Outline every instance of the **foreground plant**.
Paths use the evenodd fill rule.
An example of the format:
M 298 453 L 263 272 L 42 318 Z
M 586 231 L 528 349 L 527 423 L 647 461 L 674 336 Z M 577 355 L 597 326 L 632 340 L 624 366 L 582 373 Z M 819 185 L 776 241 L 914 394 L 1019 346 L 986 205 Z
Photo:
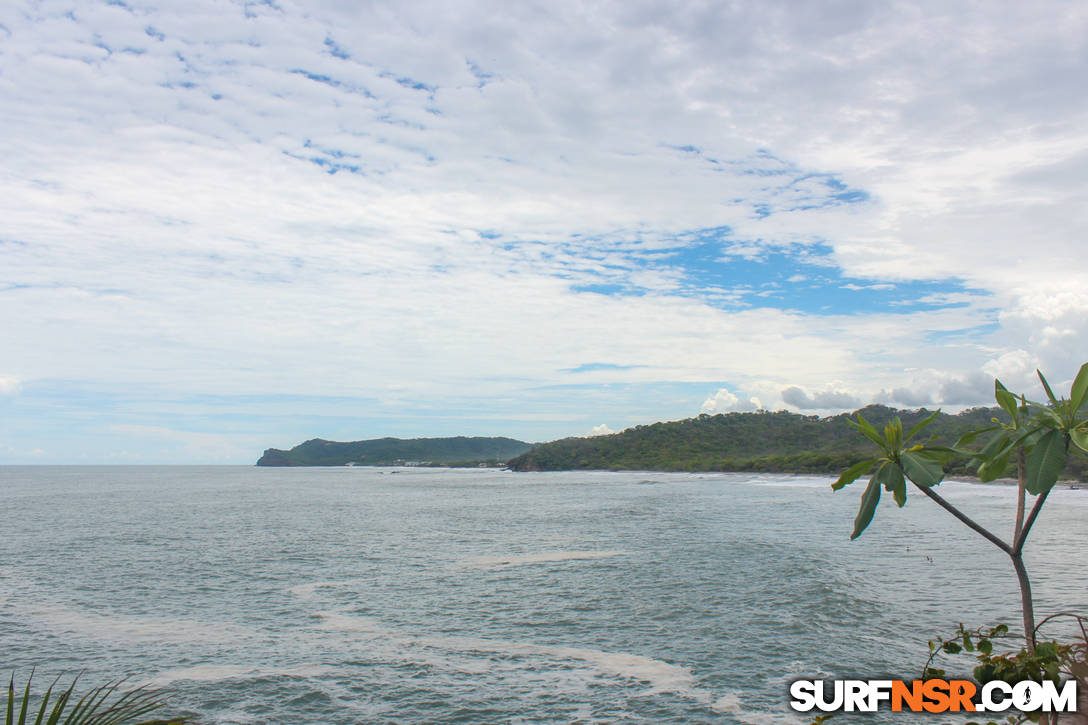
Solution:
M 1029 652 L 1026 647 L 1008 651 L 995 651 L 995 644 L 1012 637 L 1007 626 L 981 627 L 970 631 L 961 623 L 955 633 L 929 641 L 930 656 L 923 669 L 921 679 L 945 678 L 947 673 L 944 669 L 933 666 L 938 656 L 968 654 L 978 662 L 973 669 L 974 678 L 980 682 L 999 680 L 1012 684 L 1027 680 L 1040 682 L 1046 679 L 1058 684 L 1062 678 L 1075 679 L 1082 698 L 1088 685 L 1088 618 L 1068 612 L 1060 612 L 1041 620 L 1035 633 L 1035 649 Z M 1039 640 L 1039 630 L 1048 623 L 1055 620 L 1073 621 L 1080 630 L 1080 636 L 1068 642 Z M 1013 725 L 1027 721 L 1037 722 L 1041 719 L 1038 713 L 1018 713 L 1008 716 L 1005 722 Z M 993 720 L 986 725 L 998 725 Z
M 143 688 L 121 691 L 117 691 L 123 681 L 117 681 L 94 688 L 77 700 L 73 699 L 78 676 L 74 678 L 68 688 L 54 697 L 53 692 L 60 678 L 54 681 L 44 694 L 36 708 L 31 707 L 31 691 L 32 672 L 28 678 L 20 701 L 16 697 L 14 673 L 9 681 L 5 725 L 124 725 L 184 725 L 190 722 L 187 717 L 174 717 L 167 719 L 141 719 L 166 705 L 158 697 L 157 692 Z
M 1049 402 L 1039 403 L 1011 393 L 999 380 L 995 380 L 995 399 L 1010 420 L 1003 422 L 994 417 L 993 425 L 965 434 L 953 448 L 909 443 L 935 418 L 936 413 L 921 421 L 905 435 L 898 417 L 886 425 L 882 434 L 859 414 L 855 428 L 879 447 L 881 456 L 850 466 L 831 487 L 836 491 L 872 472 L 861 501 L 851 539 L 859 537 L 872 521 L 883 490 L 891 493 L 901 508 L 907 501 L 907 482 L 1009 556 L 1020 588 L 1024 646 L 1020 651 L 993 654 L 993 641 L 1008 634 L 1006 625 L 969 631 L 961 625 L 955 636 L 930 643 L 931 655 L 922 678 L 944 674 L 930 666 L 936 653 L 974 652 L 979 662 L 974 673 L 979 682 L 1057 679 L 1061 674 L 1076 679 L 1081 688 L 1088 686 L 1088 633 L 1082 643 L 1038 642 L 1030 580 L 1023 558 L 1023 550 L 1033 526 L 1049 494 L 1064 469 L 1071 449 L 1088 452 L 1088 420 L 1081 413 L 1088 400 L 1088 363 L 1083 364 L 1074 379 L 1068 398 L 1057 398 L 1042 372 L 1036 371 Z M 1010 543 L 978 523 L 933 490 L 944 478 L 944 464 L 952 455 L 966 455 L 982 481 L 995 481 L 1015 465 L 1018 483 L 1017 509 Z M 1047 713 L 1009 715 L 1009 724 L 1023 721 L 1056 722 Z M 993 434 L 979 451 L 963 449 L 985 434 Z M 1026 495 L 1035 496 L 1030 512 L 1025 516 Z M 1084 634 L 1084 616 L 1062 613 L 1077 620 Z
M 1029 534 L 1049 494 L 1065 466 L 1071 445 L 1088 453 L 1088 420 L 1081 415 L 1081 409 L 1088 401 L 1088 363 L 1084 363 L 1075 378 L 1068 398 L 1058 398 L 1041 372 L 1036 371 L 1050 402 L 1039 403 L 1011 393 L 999 380 L 995 380 L 995 399 L 1011 421 L 1004 423 L 995 418 L 994 425 L 968 433 L 953 448 L 909 443 L 936 417 L 936 413 L 924 419 L 905 435 L 899 418 L 889 421 L 882 434 L 859 414 L 854 426 L 879 447 L 882 456 L 860 462 L 847 469 L 831 487 L 838 490 L 873 472 L 862 498 L 851 539 L 859 537 L 872 521 L 883 489 L 892 493 L 901 508 L 907 501 L 907 480 L 925 495 L 1009 556 L 1020 588 L 1025 642 L 1029 652 L 1034 652 L 1036 624 L 1029 577 L 1022 556 Z M 933 490 L 944 479 L 944 464 L 950 455 L 968 455 L 982 481 L 991 481 L 1005 474 L 1014 459 L 1017 463 L 1019 474 L 1018 510 L 1011 542 L 1007 542 L 975 521 Z M 981 450 L 971 451 L 962 448 L 986 433 L 995 433 Z M 1025 519 L 1023 512 L 1025 494 L 1035 495 L 1035 502 Z

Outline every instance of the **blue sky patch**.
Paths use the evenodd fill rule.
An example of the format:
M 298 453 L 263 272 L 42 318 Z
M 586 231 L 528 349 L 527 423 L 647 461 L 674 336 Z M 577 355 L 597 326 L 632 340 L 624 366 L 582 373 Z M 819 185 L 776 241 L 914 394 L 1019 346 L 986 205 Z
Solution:
M 835 263 L 831 246 L 821 243 L 775 247 L 739 243 L 732 239 L 728 227 L 700 230 L 676 237 L 677 246 L 649 249 L 637 243 L 600 243 L 580 256 L 598 262 L 595 266 L 577 270 L 571 290 L 613 296 L 640 296 L 652 293 L 695 298 L 726 309 L 773 308 L 822 315 L 889 313 L 903 314 L 969 306 L 964 295 L 983 297 L 989 293 L 970 288 L 960 279 L 884 280 L 847 276 Z M 649 288 L 637 284 L 640 274 L 649 272 L 666 281 L 661 287 Z
M 379 77 L 390 79 L 401 86 L 413 90 L 425 91 L 432 95 L 438 88 L 436 85 L 428 84 L 413 78 L 406 76 L 402 76 L 389 72 L 382 72 Z
M 604 370 L 625 370 L 646 367 L 639 365 L 624 365 L 605 363 L 586 363 L 573 368 L 563 370 L 562 372 L 576 373 L 580 373 Z
M 976 326 L 953 330 L 931 330 L 926 332 L 925 337 L 926 341 L 935 344 L 945 344 L 961 342 L 974 343 L 981 337 L 996 333 L 1000 330 L 1000 324 L 996 321 Z M 998 308 L 990 311 L 996 317 L 999 312 Z
M 488 84 L 492 80 L 494 76 L 492 73 L 484 71 L 479 65 L 470 59 L 466 59 L 467 65 L 471 73 L 477 81 L 477 88 L 482 88 Z
M 357 94 L 369 99 L 374 99 L 376 98 L 370 90 L 364 86 L 341 81 L 325 74 L 315 73 L 301 68 L 291 69 L 290 73 L 302 76 L 314 82 L 318 83 L 350 93 Z
M 337 58 L 345 60 L 350 59 L 350 54 L 333 40 L 331 36 L 327 36 L 324 41 L 324 44 L 330 54 Z
M 641 296 L 645 295 L 646 291 L 630 285 L 618 284 L 613 283 L 609 284 L 576 284 L 571 286 L 572 291 L 583 292 L 614 296 Z

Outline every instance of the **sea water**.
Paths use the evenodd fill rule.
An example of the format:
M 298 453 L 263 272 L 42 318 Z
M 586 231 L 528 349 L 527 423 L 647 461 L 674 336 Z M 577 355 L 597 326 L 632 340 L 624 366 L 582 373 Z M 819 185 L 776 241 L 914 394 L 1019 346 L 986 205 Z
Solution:
M 809 721 L 788 708 L 788 685 L 796 678 L 915 678 L 928 657 L 927 640 L 963 624 L 1019 623 L 1018 591 L 1006 556 L 919 494 L 903 510 L 884 500 L 869 531 L 852 543 L 849 536 L 863 482 L 833 494 L 828 476 L 614 472 L 519 473 L 482 469 L 191 467 L 3 467 L 0 473 L 0 666 L 24 678 L 34 666 L 42 683 L 65 671 L 91 685 L 122 675 L 163 688 L 173 711 L 190 713 L 203 723 L 768 723 Z M 1084 547 L 1088 531 L 1088 491 L 1054 490 L 1026 549 L 1039 613 L 1088 610 Z M 940 493 L 1007 538 L 1012 525 L 1015 488 L 945 481 Z M 905 722 L 885 713 L 864 722 Z M 953 663 L 950 670 L 970 674 L 969 662 Z

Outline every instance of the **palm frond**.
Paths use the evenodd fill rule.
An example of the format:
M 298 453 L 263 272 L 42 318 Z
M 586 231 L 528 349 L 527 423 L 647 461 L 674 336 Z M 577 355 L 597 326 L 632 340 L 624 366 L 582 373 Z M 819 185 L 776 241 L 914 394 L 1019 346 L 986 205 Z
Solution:
M 32 722 L 27 717 L 34 712 L 31 708 L 31 684 L 34 674 L 33 669 L 19 699 L 16 694 L 14 672 L 9 681 L 5 725 L 185 725 L 190 722 L 188 717 L 178 716 L 161 719 L 142 719 L 165 706 L 158 691 L 142 687 L 120 691 L 123 680 L 112 681 L 92 689 L 75 701 L 74 695 L 79 676 L 74 677 L 67 688 L 54 697 L 54 689 L 61 678 L 56 679 L 41 697 L 41 701 L 37 706 L 37 715 Z

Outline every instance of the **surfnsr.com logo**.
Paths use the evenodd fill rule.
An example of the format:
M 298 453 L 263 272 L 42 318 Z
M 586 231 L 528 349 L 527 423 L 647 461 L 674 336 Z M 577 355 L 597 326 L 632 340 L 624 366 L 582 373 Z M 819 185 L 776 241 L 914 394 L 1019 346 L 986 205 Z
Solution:
M 791 708 L 798 712 L 821 711 L 873 712 L 886 708 L 894 712 L 904 711 L 937 713 L 950 712 L 1002 712 L 1010 708 L 1025 712 L 1075 712 L 1077 703 L 1076 681 L 1070 680 L 1060 686 L 1046 679 L 1042 682 L 1026 681 L 1012 684 L 1001 681 L 991 681 L 980 687 L 968 680 L 929 679 L 908 681 L 896 680 L 797 680 L 790 685 Z

